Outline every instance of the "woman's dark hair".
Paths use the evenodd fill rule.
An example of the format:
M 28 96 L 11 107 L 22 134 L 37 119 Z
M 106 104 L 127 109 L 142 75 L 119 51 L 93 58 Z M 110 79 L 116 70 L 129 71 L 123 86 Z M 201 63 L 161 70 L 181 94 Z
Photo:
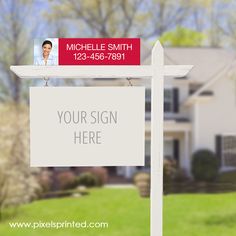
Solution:
M 51 45 L 52 48 L 52 42 L 48 40 L 46 40 L 42 43 L 42 47 L 47 44 Z

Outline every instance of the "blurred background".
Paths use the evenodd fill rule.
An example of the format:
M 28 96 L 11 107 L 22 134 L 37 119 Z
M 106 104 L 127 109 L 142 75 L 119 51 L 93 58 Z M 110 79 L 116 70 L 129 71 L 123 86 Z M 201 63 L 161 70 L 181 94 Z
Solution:
M 150 127 L 151 95 L 150 82 L 140 77 L 130 80 L 117 78 L 109 79 L 100 78 L 84 80 L 54 79 L 50 81 L 50 86 L 146 86 L 146 96 L 145 167 L 113 167 L 29 168 L 29 86 L 44 86 L 44 80 L 21 80 L 9 70 L 11 65 L 33 65 L 34 38 L 91 37 L 141 37 L 141 64 L 150 64 L 152 48 L 156 40 L 160 40 L 165 49 L 165 64 L 191 64 L 195 67 L 186 78 L 165 78 L 164 106 L 164 236 L 172 236 L 185 235 L 202 236 L 206 235 L 223 236 L 236 234 L 236 72 L 235 68 L 236 28 L 236 2 L 232 0 L 85 0 L 34 0 L 0 0 L 0 235 L 38 235 L 43 232 L 47 235 L 78 235 L 78 229 L 65 228 L 55 231 L 55 229 L 11 229 L 7 223 L 14 221 L 24 221 L 75 220 L 106 221 L 110 223 L 109 229 L 89 229 L 83 231 L 84 235 L 131 235 L 146 236 L 150 235 Z

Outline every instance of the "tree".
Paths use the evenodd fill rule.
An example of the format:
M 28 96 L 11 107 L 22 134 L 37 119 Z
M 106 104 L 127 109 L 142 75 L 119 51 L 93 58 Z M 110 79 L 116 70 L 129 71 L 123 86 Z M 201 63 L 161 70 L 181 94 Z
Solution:
M 105 37 L 127 37 L 130 32 L 130 29 L 134 26 L 136 17 L 138 12 L 143 4 L 141 0 L 135 0 L 131 1 L 125 0 L 97 0 L 91 1 L 87 0 L 81 1 L 70 0 L 66 1 L 56 0 L 58 1 L 51 2 L 52 14 L 47 14 L 48 19 L 55 22 L 59 19 L 63 19 L 69 21 L 74 27 L 71 26 L 71 31 L 74 35 L 78 35 L 78 34 L 82 37 L 86 36 Z
M 15 105 L 0 105 L 0 152 L 0 218 L 2 210 L 6 207 L 11 206 L 17 207 L 20 204 L 29 202 L 37 197 L 37 192 L 40 191 L 40 187 L 36 179 L 35 175 L 38 171 L 38 169 L 29 168 L 29 127 L 28 108 L 25 106 Z
M 187 47 L 191 47 L 202 46 L 204 41 L 205 38 L 206 40 L 206 35 L 202 33 L 186 28 L 181 27 L 177 27 L 174 31 L 170 31 L 163 34 L 160 38 L 160 42 L 164 45 L 168 46 L 181 47 L 185 46 Z
M 6 203 L 8 195 L 8 173 L 7 175 L 5 168 L 4 169 L 5 165 L 5 164 L 2 160 L 0 163 L 0 222 L 2 219 L 2 213 Z
M 191 0 L 190 5 L 191 10 L 190 11 L 190 21 L 194 29 L 198 31 L 206 34 L 208 39 L 208 45 L 213 46 L 211 47 L 225 46 L 225 41 L 221 29 L 223 24 L 224 29 L 226 25 L 225 22 L 229 17 L 230 12 L 235 13 L 235 7 L 233 7 L 233 0 Z
M 60 0 L 51 2 L 52 13 L 48 13 L 47 16 L 50 22 L 64 19 L 64 22 L 67 21 L 70 32 L 74 35 L 82 37 L 137 37 L 135 36 L 146 38 L 157 37 L 167 30 L 181 23 L 185 18 L 187 13 L 188 7 L 185 0 L 174 1 L 174 0 L 107 0 L 70 0 L 66 1 Z
M 30 40 L 30 29 L 32 25 L 32 21 L 29 20 L 30 14 L 32 10 L 32 0 L 0 0 L 0 43 L 1 47 L 0 54 L 0 67 L 1 71 L 0 76 L 1 76 L 0 85 L 0 100 L 6 101 L 10 99 L 17 103 L 20 101 L 21 91 L 22 87 L 21 84 L 21 80 L 14 74 L 10 72 L 10 65 L 18 65 L 27 64 L 28 59 L 31 52 L 29 44 Z
M 188 19 L 190 11 L 190 5 L 189 1 L 183 0 L 155 0 L 151 1 L 148 1 L 149 5 L 148 9 L 149 9 L 150 14 L 148 23 L 145 28 L 146 29 L 150 29 L 152 30 L 147 30 L 145 31 L 149 31 L 142 35 L 145 38 L 150 38 L 154 37 L 161 36 L 163 33 L 183 24 Z
M 236 43 L 236 18 L 235 14 L 236 6 L 236 2 L 232 0 L 225 1 L 229 4 L 225 4 L 225 5 L 222 9 L 221 7 L 221 12 L 222 16 L 220 22 L 219 20 L 219 24 L 220 32 L 223 34 L 224 38 L 224 42 L 223 40 L 224 45 L 228 45 L 226 44 L 232 45 L 235 49 Z

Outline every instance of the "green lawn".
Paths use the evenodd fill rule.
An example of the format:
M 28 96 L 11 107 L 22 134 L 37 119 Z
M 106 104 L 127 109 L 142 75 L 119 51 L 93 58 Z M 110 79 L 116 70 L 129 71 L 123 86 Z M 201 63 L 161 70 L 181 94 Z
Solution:
M 80 198 L 66 198 L 37 201 L 20 207 L 17 214 L 13 217 L 5 219 L 0 225 L 0 235 L 7 236 L 47 236 L 51 235 L 62 236 L 78 235 L 87 236 L 150 236 L 149 223 L 149 199 L 141 199 L 138 195 L 136 189 L 93 189 L 90 195 Z M 236 235 L 236 193 L 230 194 L 203 194 L 169 195 L 164 198 L 164 236 L 231 236 Z M 13 229 L 9 227 L 8 222 L 17 222 L 52 221 L 105 221 L 109 223 L 109 229 L 77 229 L 73 228 L 61 229 Z
M 227 194 L 202 194 L 172 195 L 165 197 L 164 204 L 164 236 L 231 236 L 236 235 L 236 193 L 229 193 Z
M 47 236 L 51 235 L 62 236 L 71 236 L 75 235 L 88 236 L 146 236 L 150 234 L 149 226 L 150 222 L 149 217 L 149 199 L 143 199 L 139 197 L 137 191 L 134 189 L 96 189 L 91 191 L 90 195 L 79 198 L 66 198 L 46 200 L 37 201 L 27 205 L 23 206 L 18 210 L 18 214 L 13 218 L 8 219 L 1 223 L 0 224 L 0 236 Z M 41 221 L 82 221 L 93 222 L 100 221 L 109 223 L 109 229 L 79 229 L 73 228 L 55 229 L 14 229 L 10 228 L 8 223 L 14 221 L 26 222 Z

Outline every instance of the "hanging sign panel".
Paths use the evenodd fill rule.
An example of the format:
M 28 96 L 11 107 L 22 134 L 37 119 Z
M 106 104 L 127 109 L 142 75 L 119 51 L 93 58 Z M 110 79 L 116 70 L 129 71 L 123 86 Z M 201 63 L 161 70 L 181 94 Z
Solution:
M 140 65 L 140 38 L 50 38 L 48 39 L 36 39 L 34 45 L 34 64 L 37 65 Z
M 30 90 L 30 158 L 31 166 L 37 167 L 58 166 L 144 166 L 145 109 L 145 87 L 39 87 L 31 87 Z

